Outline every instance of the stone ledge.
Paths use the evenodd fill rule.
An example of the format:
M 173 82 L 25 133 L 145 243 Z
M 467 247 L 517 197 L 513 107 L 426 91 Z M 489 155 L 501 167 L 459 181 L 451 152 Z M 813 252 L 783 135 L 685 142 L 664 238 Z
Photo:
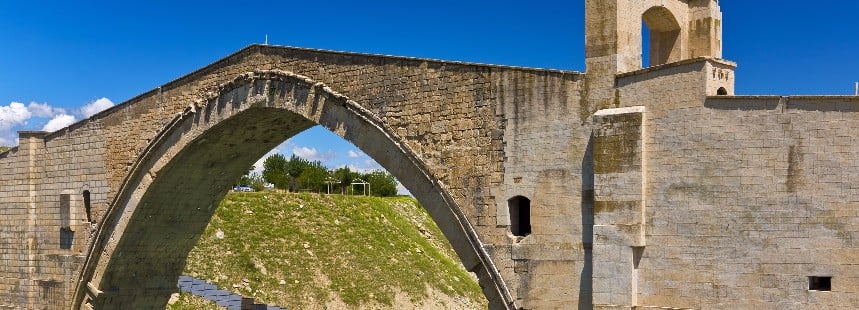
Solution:
M 661 65 L 649 67 L 629 72 L 617 74 L 615 79 L 621 79 L 633 76 L 641 75 L 665 69 L 679 67 L 691 64 L 704 63 L 708 62 L 730 67 L 732 69 L 736 69 L 737 63 L 723 59 L 710 57 L 698 57 L 696 58 L 688 59 Z
M 645 106 L 631 106 L 633 107 L 614 108 L 606 109 L 602 109 L 596 112 L 593 116 L 598 116 L 615 115 L 631 113 L 645 113 Z
M 774 95 L 749 95 L 745 96 L 707 96 L 703 106 L 709 108 L 727 110 L 780 110 L 782 111 L 789 110 L 823 111 L 842 112 L 859 112 L 859 96 L 821 95 L 780 96 Z

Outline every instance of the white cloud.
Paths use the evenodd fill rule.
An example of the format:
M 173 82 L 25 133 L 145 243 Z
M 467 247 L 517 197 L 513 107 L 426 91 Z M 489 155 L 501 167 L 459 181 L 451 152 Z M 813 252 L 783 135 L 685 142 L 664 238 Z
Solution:
M 336 155 L 332 149 L 325 153 L 323 153 L 315 148 L 303 147 L 299 146 L 295 146 L 293 149 L 293 154 L 304 159 L 312 161 L 316 161 L 325 162 L 335 157 Z
M 64 128 L 74 123 L 76 119 L 74 116 L 66 114 L 58 114 L 46 124 L 44 126 L 41 130 L 51 132 Z
M 75 122 L 79 117 L 86 118 L 114 105 L 110 99 L 103 97 L 86 104 L 79 109 L 74 109 L 74 114 L 63 108 L 54 107 L 47 103 L 31 102 L 26 107 L 23 103 L 17 102 L 12 102 L 6 106 L 0 106 L 0 145 L 9 146 L 13 146 L 17 145 L 17 135 L 16 131 L 27 130 L 35 130 L 40 127 L 44 131 L 54 131 L 68 126 Z
M 14 146 L 18 144 L 17 135 L 15 131 L 24 125 L 26 125 L 28 120 L 32 117 L 32 113 L 20 102 L 12 102 L 7 106 L 0 106 L 0 145 L 5 146 Z
M 18 102 L 12 102 L 7 106 L 0 106 L 0 130 L 8 130 L 13 127 L 18 125 L 22 125 L 26 124 L 27 120 L 31 118 L 32 114 L 22 103 Z
M 81 115 L 85 118 L 88 118 L 93 115 L 104 110 L 113 106 L 114 104 L 110 99 L 103 97 L 83 106 L 80 111 Z
M 314 157 L 318 155 L 319 151 L 316 148 L 300 147 L 297 146 L 293 148 L 293 153 L 298 156 L 306 159 Z
M 347 154 L 348 157 L 352 158 L 356 158 L 361 157 L 361 155 L 360 153 L 353 150 L 349 150 Z
M 60 108 L 56 108 L 51 106 L 47 103 L 43 103 L 31 102 L 28 106 L 28 110 L 31 112 L 33 117 L 52 118 L 58 115 L 67 113 L 64 109 Z

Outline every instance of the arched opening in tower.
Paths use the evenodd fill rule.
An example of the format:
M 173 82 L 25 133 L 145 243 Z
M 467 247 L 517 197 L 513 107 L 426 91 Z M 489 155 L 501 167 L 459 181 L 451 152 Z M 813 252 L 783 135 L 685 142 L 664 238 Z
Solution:
M 680 39 L 680 25 L 672 13 L 665 7 L 658 6 L 648 9 L 642 16 L 642 67 L 656 66 L 680 60 L 681 56 Z

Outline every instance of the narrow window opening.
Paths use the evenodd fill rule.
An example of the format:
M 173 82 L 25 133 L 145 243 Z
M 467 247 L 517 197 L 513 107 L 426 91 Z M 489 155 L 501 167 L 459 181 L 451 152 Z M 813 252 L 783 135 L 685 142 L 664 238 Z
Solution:
M 84 190 L 82 195 L 83 195 L 84 206 L 85 210 L 86 217 L 86 221 L 91 223 L 92 222 L 91 215 L 91 204 L 90 191 L 86 190 Z
M 720 87 L 717 91 L 717 95 L 721 96 L 725 96 L 729 94 L 728 93 L 727 91 L 724 87 Z
M 809 290 L 820 291 L 831 291 L 831 277 L 827 277 L 809 276 Z
M 71 219 L 71 205 L 72 203 L 70 194 L 61 194 L 60 197 L 59 214 L 60 212 L 60 232 L 59 230 L 60 238 L 59 242 L 60 244 L 60 248 L 66 250 L 71 249 L 74 233 L 72 230 Z
M 65 230 L 71 230 L 71 195 L 67 194 L 60 194 L 60 216 L 61 228 Z
M 517 196 L 508 200 L 508 204 L 511 224 L 510 228 L 513 235 L 523 237 L 531 234 L 530 213 L 530 199 L 521 196 Z

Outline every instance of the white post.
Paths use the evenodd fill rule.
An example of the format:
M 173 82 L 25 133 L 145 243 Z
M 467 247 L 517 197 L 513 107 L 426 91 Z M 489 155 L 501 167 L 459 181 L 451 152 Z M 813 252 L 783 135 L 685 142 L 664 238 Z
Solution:
M 854 96 L 859 96 L 859 82 L 855 82 L 854 87 Z

